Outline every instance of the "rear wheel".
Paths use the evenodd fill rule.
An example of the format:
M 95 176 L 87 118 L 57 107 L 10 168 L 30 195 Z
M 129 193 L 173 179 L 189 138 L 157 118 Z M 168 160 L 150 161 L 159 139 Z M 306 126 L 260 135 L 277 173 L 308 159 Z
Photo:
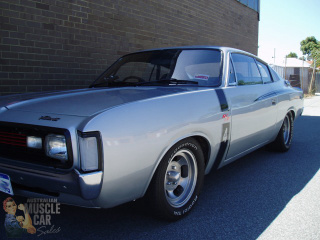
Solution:
M 204 159 L 201 147 L 197 141 L 192 138 L 183 140 L 173 146 L 167 153 L 161 161 L 151 183 L 148 195 L 149 203 L 156 215 L 162 219 L 174 221 L 174 220 L 178 220 L 188 213 L 193 207 L 197 200 L 203 184 L 204 174 Z
M 276 150 L 281 152 L 285 152 L 289 150 L 291 145 L 293 133 L 293 117 L 291 113 L 289 112 L 285 117 L 283 121 L 282 126 L 277 136 L 276 140 L 272 143 L 271 142 L 271 147 Z

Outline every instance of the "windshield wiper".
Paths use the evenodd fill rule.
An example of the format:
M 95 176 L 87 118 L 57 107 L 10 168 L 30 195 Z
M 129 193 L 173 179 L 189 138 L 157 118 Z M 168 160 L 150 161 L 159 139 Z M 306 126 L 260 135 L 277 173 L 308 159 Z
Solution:
M 153 81 L 140 83 L 138 84 L 139 86 L 146 85 L 156 85 L 158 84 L 169 85 L 176 84 L 174 85 L 185 84 L 194 84 L 198 85 L 198 83 L 197 81 L 185 80 L 180 80 L 172 78 L 170 79 L 165 79 Z

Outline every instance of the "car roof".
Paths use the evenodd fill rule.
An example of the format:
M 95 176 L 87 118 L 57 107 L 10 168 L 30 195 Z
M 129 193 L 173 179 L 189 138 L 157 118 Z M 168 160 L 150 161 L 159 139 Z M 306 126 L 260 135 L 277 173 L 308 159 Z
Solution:
M 224 52 L 241 52 L 250 55 L 254 55 L 248 52 L 239 49 L 228 47 L 222 46 L 218 46 L 200 45 L 193 45 L 191 46 L 182 46 L 170 47 L 160 48 L 148 49 L 140 51 L 137 52 L 141 52 L 150 51 L 161 50 L 178 49 L 212 49 L 221 50 Z

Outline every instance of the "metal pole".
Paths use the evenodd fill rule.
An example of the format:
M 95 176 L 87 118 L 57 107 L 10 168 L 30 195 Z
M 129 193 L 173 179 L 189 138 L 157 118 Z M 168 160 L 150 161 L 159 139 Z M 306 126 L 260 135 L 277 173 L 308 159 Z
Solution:
M 301 87 L 304 93 L 303 81 L 304 69 L 304 59 L 302 59 L 302 69 L 301 82 Z
M 315 74 L 316 63 L 316 59 L 314 59 L 314 63 L 313 70 L 312 79 L 309 86 L 309 94 L 311 94 L 313 82 L 314 82 Z
M 287 59 L 287 55 L 285 58 L 285 78 L 287 81 L 286 75 L 286 71 Z

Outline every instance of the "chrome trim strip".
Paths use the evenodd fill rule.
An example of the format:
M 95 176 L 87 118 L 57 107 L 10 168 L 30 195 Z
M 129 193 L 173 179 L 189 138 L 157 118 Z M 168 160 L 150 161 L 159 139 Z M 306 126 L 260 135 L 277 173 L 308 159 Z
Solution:
M 283 93 L 288 92 L 288 90 L 279 90 L 277 91 L 273 91 L 263 95 L 256 99 L 254 102 L 259 101 L 275 96 L 279 95 Z

